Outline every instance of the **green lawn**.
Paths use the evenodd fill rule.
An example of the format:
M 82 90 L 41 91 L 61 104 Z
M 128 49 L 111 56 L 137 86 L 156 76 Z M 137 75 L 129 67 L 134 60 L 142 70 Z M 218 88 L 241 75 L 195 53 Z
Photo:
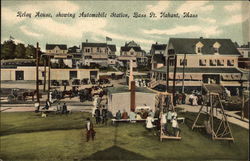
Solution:
M 90 114 L 82 113 L 74 113 L 68 116 L 52 115 L 46 118 L 40 118 L 37 114 L 29 112 L 22 113 L 1 113 L 1 150 L 0 158 L 6 160 L 83 160 L 98 160 L 102 159 L 109 160 L 119 160 L 123 159 L 130 160 L 225 160 L 229 159 L 234 160 L 247 160 L 248 156 L 248 130 L 242 128 L 232 124 L 231 126 L 235 140 L 235 144 L 223 141 L 213 141 L 202 132 L 196 131 L 192 131 L 189 126 L 196 114 L 190 113 L 181 114 L 187 118 L 186 124 L 180 124 L 182 132 L 182 140 L 178 141 L 174 140 L 165 140 L 162 142 L 159 141 L 159 137 L 154 135 L 146 130 L 143 123 L 138 123 L 134 124 L 124 123 L 117 126 L 109 126 L 100 125 L 94 127 L 97 133 L 95 141 L 86 142 L 84 126 L 84 121 Z

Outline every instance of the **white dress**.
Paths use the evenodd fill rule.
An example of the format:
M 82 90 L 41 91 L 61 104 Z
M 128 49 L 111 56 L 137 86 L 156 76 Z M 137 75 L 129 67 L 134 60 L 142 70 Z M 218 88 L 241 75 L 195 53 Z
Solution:
M 146 123 L 146 128 L 150 128 L 149 129 L 154 127 L 152 123 L 153 123 L 154 120 L 153 119 L 150 115 L 148 118 L 147 116 Z
M 166 120 L 167 114 L 168 113 L 163 113 L 162 116 L 161 120 L 161 124 L 166 124 L 167 122 L 167 118 Z

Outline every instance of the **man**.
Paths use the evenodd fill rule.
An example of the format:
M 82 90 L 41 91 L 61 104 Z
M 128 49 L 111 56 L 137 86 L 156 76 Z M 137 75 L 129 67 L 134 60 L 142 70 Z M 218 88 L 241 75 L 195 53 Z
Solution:
M 46 103 L 44 108 L 48 110 L 50 106 L 50 103 L 48 99 L 47 98 Z
M 62 108 L 62 114 L 67 114 L 68 112 L 66 103 L 64 101 L 64 104 Z
M 118 112 L 116 114 L 116 119 L 119 120 L 120 120 L 122 116 L 121 117 L 121 113 L 119 109 Z
M 107 112 L 108 112 L 106 107 L 104 106 L 106 105 L 103 105 L 102 112 L 102 124 L 106 123 L 104 124 L 107 125 L 108 118 L 107 117 Z
M 128 119 L 128 114 L 124 109 L 124 112 L 122 114 L 122 119 Z
M 91 136 L 92 140 L 93 141 L 94 141 L 95 133 L 96 133 L 93 127 L 93 124 L 90 120 L 90 118 L 87 118 L 86 127 L 86 141 L 88 142 Z
M 135 122 L 136 118 L 136 113 L 132 111 L 131 111 L 129 115 L 130 121 L 131 123 L 135 123 L 136 121 Z
M 174 136 L 179 137 L 180 130 L 178 124 L 177 120 L 175 117 L 172 121 L 172 127 L 174 131 Z
M 35 108 L 35 112 L 39 112 L 40 107 L 40 103 L 38 102 L 37 102 L 34 104 Z
M 99 107 L 95 110 L 95 114 L 96 124 L 99 124 L 100 122 L 100 111 Z

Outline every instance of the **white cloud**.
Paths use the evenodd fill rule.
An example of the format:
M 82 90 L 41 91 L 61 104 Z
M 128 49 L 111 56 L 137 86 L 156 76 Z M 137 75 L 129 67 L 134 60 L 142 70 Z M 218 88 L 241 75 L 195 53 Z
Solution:
M 235 2 L 229 5 L 224 6 L 224 8 L 225 10 L 230 12 L 239 11 L 241 8 L 241 3 L 239 2 Z
M 200 20 L 204 22 L 213 24 L 216 23 L 216 19 L 211 18 L 207 17 L 208 18 L 200 18 Z
M 167 35 L 175 35 L 189 33 L 201 33 L 205 36 L 207 37 L 211 36 L 215 36 L 220 34 L 223 32 L 217 28 L 219 27 L 217 26 L 203 26 L 191 25 L 189 26 L 177 26 L 173 28 L 169 29 L 162 30 L 158 29 L 147 30 L 143 30 L 142 29 L 143 33 L 148 34 Z
M 205 12 L 211 11 L 215 8 L 214 7 L 213 5 L 206 5 L 210 2 L 204 1 L 188 1 L 186 2 L 180 6 L 177 10 L 178 13 L 189 12 L 198 12 L 196 11 L 202 12 L 200 11 Z
M 97 20 L 93 18 L 85 19 L 84 21 L 82 20 L 78 20 L 76 23 L 72 24 L 66 24 L 60 23 L 49 18 L 46 19 L 35 19 L 33 22 L 33 26 L 39 26 L 41 30 L 42 29 L 50 32 L 51 35 L 54 35 L 63 37 L 78 38 L 82 38 L 82 34 L 84 33 L 91 32 L 97 32 L 105 27 L 107 23 L 105 19 L 99 19 Z
M 9 25 L 12 25 L 20 22 L 26 18 L 17 17 L 17 12 L 15 12 L 8 8 L 4 7 L 5 8 L 2 8 L 1 14 L 1 18 L 2 24 L 6 24 L 5 23 Z
M 49 18 L 45 19 L 35 19 L 33 22 L 33 26 L 39 26 L 40 30 L 42 29 L 46 32 L 50 32 L 49 34 L 57 36 L 70 38 L 81 39 L 84 32 L 85 33 L 91 33 L 94 35 L 92 36 L 96 41 L 97 39 L 98 38 L 94 36 L 101 36 L 105 37 L 107 36 L 113 38 L 111 39 L 124 40 L 130 41 L 133 40 L 139 43 L 150 44 L 154 42 L 152 40 L 142 39 L 134 37 L 127 36 L 113 33 L 114 32 L 108 32 L 104 29 L 107 25 L 107 20 L 105 19 L 101 19 L 91 18 L 77 21 L 75 24 L 63 24 L 55 21 Z
M 249 17 L 249 15 L 245 15 L 239 14 L 238 15 L 234 15 L 232 16 L 224 22 L 224 25 L 231 25 L 241 23 L 248 19 Z
M 168 1 L 160 1 L 155 5 L 147 5 L 146 8 L 147 11 L 152 12 L 159 13 L 168 9 L 170 5 L 170 2 Z
M 77 12 L 79 10 L 79 6 L 72 2 L 66 1 L 51 1 L 48 3 L 42 2 L 38 2 L 31 4 L 27 4 L 19 6 L 17 9 L 24 12 L 25 11 L 31 12 L 34 13 L 39 11 L 42 12 L 49 12 L 47 11 L 60 12 L 58 11 L 63 12 Z
M 20 30 L 25 34 L 29 36 L 36 37 L 40 37 L 44 35 L 31 31 L 29 30 L 31 29 L 27 29 L 27 26 L 20 26 Z

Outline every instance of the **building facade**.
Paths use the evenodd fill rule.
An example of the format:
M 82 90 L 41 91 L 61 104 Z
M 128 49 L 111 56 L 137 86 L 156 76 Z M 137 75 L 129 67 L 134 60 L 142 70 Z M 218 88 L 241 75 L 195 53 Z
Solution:
M 111 62 L 111 64 L 115 62 L 110 60 L 111 59 L 115 59 L 116 46 L 114 45 L 110 45 L 106 43 L 90 43 L 87 41 L 83 43 L 82 44 L 82 51 L 83 55 L 82 60 L 83 60 L 83 64 L 86 65 L 90 66 L 92 64 L 98 64 L 102 66 L 108 66 Z
M 51 76 L 50 80 L 64 80 L 81 79 L 79 80 L 86 79 L 99 79 L 99 69 L 51 69 Z M 21 66 L 23 67 L 11 68 L 1 69 L 1 81 L 16 81 L 20 80 L 29 81 L 35 81 L 36 79 L 36 67 L 27 67 Z M 39 80 L 44 80 L 44 67 L 39 67 Z M 46 80 L 48 80 L 48 74 L 46 74 Z M 46 68 L 47 72 L 49 71 L 48 67 Z
M 174 67 L 176 61 L 176 80 L 175 85 L 180 88 L 182 87 L 187 87 L 200 88 L 203 83 L 216 83 L 229 88 L 235 87 L 239 88 L 245 85 L 242 83 L 245 81 L 242 76 L 243 74 L 238 68 L 238 59 L 240 55 L 233 42 L 229 39 L 209 39 L 199 38 L 195 39 L 183 38 L 170 38 L 165 54 L 166 58 L 166 64 L 169 64 L 169 76 L 167 76 L 167 66 L 156 69 L 153 70 L 152 77 L 155 80 L 159 80 L 164 81 L 168 78 L 171 87 L 173 85 Z
M 150 52 L 151 57 L 152 55 L 151 62 L 151 69 L 154 69 L 162 67 L 165 65 L 165 58 L 164 54 L 166 50 L 167 44 L 158 44 L 157 42 L 154 44 L 152 44 Z
M 132 59 L 135 64 L 135 68 L 136 67 L 139 65 L 146 65 L 147 63 L 147 61 L 146 52 L 143 50 L 141 48 L 138 44 L 133 41 L 132 41 L 128 43 L 125 43 L 125 45 L 121 47 L 120 52 L 120 56 L 118 58 L 119 61 L 123 62 L 123 64 L 126 64 L 130 62 Z

